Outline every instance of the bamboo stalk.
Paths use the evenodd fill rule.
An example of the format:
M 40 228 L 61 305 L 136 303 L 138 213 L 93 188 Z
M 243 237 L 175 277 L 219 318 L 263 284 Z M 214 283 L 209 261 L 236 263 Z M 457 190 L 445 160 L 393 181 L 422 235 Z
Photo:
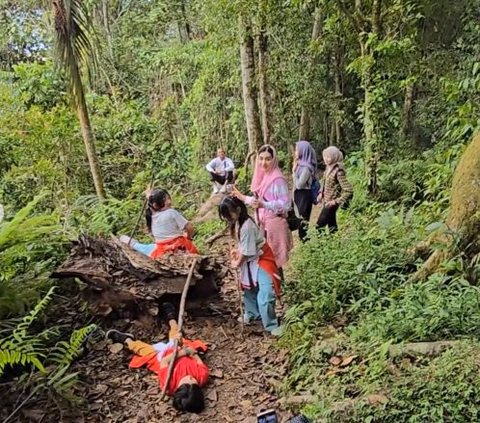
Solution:
M 181 332 L 183 324 L 183 316 L 185 308 L 186 298 L 193 274 L 195 266 L 198 260 L 198 257 L 195 257 L 192 263 L 185 283 L 180 302 L 180 306 L 178 320 L 178 331 Z M 179 341 L 175 338 L 173 348 L 173 353 L 171 361 L 169 365 L 167 376 L 164 386 L 162 390 L 160 399 L 161 401 L 164 399 L 173 371 L 178 352 L 178 347 Z

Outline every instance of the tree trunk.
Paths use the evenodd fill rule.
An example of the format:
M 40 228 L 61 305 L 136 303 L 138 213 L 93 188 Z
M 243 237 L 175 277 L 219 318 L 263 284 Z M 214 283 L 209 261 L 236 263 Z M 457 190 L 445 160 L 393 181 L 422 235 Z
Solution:
M 105 32 L 107 37 L 107 41 L 108 51 L 111 59 L 113 60 L 113 54 L 112 39 L 110 26 L 108 8 L 108 0 L 102 0 L 102 12 L 103 24 Z
M 429 240 L 428 245 L 436 244 L 437 248 L 419 270 L 410 279 L 414 281 L 423 280 L 440 269 L 440 264 L 454 253 L 457 248 L 468 260 L 480 256 L 480 216 L 479 212 L 480 206 L 480 132 L 474 138 L 462 155 L 454 174 L 451 193 L 449 212 L 445 223 L 448 230 L 436 234 Z
M 191 27 L 187 17 L 186 9 L 184 1 L 182 0 L 181 3 L 180 8 L 181 6 L 181 12 L 183 23 L 184 31 L 185 29 L 186 40 L 189 41 L 192 39 L 191 34 Z
M 400 130 L 400 139 L 405 140 L 408 136 L 411 128 L 412 118 L 412 111 L 415 94 L 415 88 L 414 83 L 409 83 L 405 89 L 405 95 L 403 108 L 402 119 L 402 124 Z
M 342 144 L 341 109 L 342 105 L 341 101 L 343 96 L 342 77 L 342 69 L 343 63 L 342 59 L 343 53 L 341 46 L 337 44 L 334 55 L 334 74 L 335 92 L 336 108 L 335 119 L 335 123 L 336 145 L 339 146 Z
M 299 131 L 299 140 L 310 140 L 310 109 L 309 105 L 305 104 L 306 100 L 304 100 L 301 111 Z M 314 21 L 312 30 L 311 43 L 315 42 L 322 34 L 322 26 L 323 18 L 320 7 L 316 7 L 314 14 Z M 311 57 L 311 61 L 310 64 L 313 69 L 316 63 L 315 57 Z M 307 82 L 308 84 L 308 77 Z
M 364 132 L 364 149 L 367 184 L 367 190 L 370 195 L 375 196 L 378 192 L 377 170 L 378 166 L 378 149 L 376 132 L 373 112 L 374 102 L 372 98 L 370 82 L 369 71 L 367 70 L 365 75 L 364 88 L 363 126 Z
M 263 144 L 272 144 L 273 138 L 273 117 L 271 109 L 271 97 L 268 83 L 267 70 L 268 39 L 264 30 L 262 30 L 258 36 L 258 66 L 259 88 L 259 94 L 261 118 L 262 125 L 263 139 Z
M 246 122 L 249 145 L 249 154 L 256 151 L 261 144 L 262 136 L 257 99 L 257 91 L 255 83 L 254 41 L 251 32 L 251 26 L 244 18 L 240 17 L 240 21 L 242 36 L 240 47 L 241 70 L 242 80 L 242 88 L 244 104 Z M 254 163 L 254 157 L 252 157 L 252 166 Z
M 76 109 L 80 123 L 81 131 L 88 159 L 89 165 L 95 188 L 97 196 L 101 199 L 106 198 L 106 194 L 97 155 L 87 107 L 84 94 L 83 86 L 79 74 L 78 67 L 76 67 L 72 72 L 72 79 L 74 86 L 74 90 L 76 98 Z

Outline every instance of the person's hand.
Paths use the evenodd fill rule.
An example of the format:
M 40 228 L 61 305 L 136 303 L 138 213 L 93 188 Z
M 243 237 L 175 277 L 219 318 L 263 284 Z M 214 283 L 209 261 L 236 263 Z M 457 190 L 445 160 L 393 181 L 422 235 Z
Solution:
M 295 172 L 296 169 L 298 164 L 296 156 L 295 158 L 294 156 L 292 168 L 292 173 Z
M 323 196 L 321 192 L 320 192 L 317 197 L 317 201 L 319 204 L 322 200 Z
M 196 354 L 197 353 L 196 350 L 190 347 L 185 347 L 184 346 L 183 351 L 185 355 L 190 357 Z
M 242 201 L 245 202 L 246 196 L 239 191 L 236 187 L 233 187 L 232 191 L 232 195 Z
M 261 199 L 257 198 L 255 198 L 251 203 L 251 207 L 255 209 L 262 208 L 264 207 L 264 203 Z
M 176 333 L 172 338 L 174 340 L 178 340 L 176 341 L 181 342 L 183 338 L 183 334 L 180 332 Z
M 230 256 L 231 260 L 238 260 L 238 259 L 240 255 L 240 253 L 238 249 L 232 249 L 230 252 Z
M 335 200 L 332 200 L 328 202 L 324 205 L 329 208 L 332 207 L 336 206 L 337 204 Z

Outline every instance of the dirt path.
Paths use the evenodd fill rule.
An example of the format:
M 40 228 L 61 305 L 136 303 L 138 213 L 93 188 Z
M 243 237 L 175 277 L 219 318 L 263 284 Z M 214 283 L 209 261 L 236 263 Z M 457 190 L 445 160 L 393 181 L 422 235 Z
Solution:
M 89 354 L 76 364 L 75 370 L 82 373 L 85 383 L 78 393 L 89 402 L 88 409 L 75 421 L 101 422 L 256 422 L 256 413 L 269 408 L 280 409 L 273 387 L 281 380 L 282 354 L 273 349 L 273 339 L 265 334 L 260 324 L 246 327 L 242 340 L 240 324 L 235 320 L 238 316 L 238 295 L 233 278 L 229 277 L 222 287 L 219 297 L 190 311 L 184 326 L 184 335 L 191 339 L 199 338 L 210 344 L 205 360 L 211 371 L 210 380 L 205 390 L 206 398 L 206 410 L 199 415 L 189 414 L 180 415 L 169 403 L 160 401 L 158 382 L 154 374 L 145 369 L 133 370 L 127 369 L 131 354 L 126 348 L 116 353 L 111 351 L 109 341 L 102 340 L 94 345 Z M 153 320 L 147 318 L 142 321 L 116 321 L 119 329 L 128 330 L 147 342 L 158 342 L 164 338 Z M 279 411 L 281 420 L 286 420 L 286 412 Z

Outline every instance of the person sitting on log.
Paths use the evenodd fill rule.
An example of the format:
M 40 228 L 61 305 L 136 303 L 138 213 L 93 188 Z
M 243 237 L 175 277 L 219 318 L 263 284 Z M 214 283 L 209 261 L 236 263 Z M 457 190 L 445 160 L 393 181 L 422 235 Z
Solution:
M 192 240 L 194 230 L 192 224 L 180 213 L 176 209 L 172 208 L 172 201 L 170 196 L 167 191 L 160 189 L 156 189 L 152 191 L 147 191 L 148 207 L 146 214 L 146 220 L 148 229 L 155 239 L 155 243 L 149 243 L 145 244 L 141 243 L 136 240 L 124 235 L 120 236 L 120 241 L 128 244 L 136 250 L 152 258 L 158 258 L 169 252 L 185 251 L 194 254 L 198 254 L 198 251 Z
M 152 345 L 135 339 L 134 335 L 118 331 L 114 329 L 107 331 L 106 337 L 114 342 L 123 344 L 135 354 L 129 365 L 130 368 L 139 368 L 146 365 L 148 369 L 157 374 L 160 387 L 163 390 L 167 382 L 169 366 L 174 354 L 174 343 L 177 339 L 182 345 L 178 350 L 176 359 L 166 392 L 168 396 L 173 396 L 173 405 L 177 410 L 195 413 L 201 412 L 205 406 L 204 396 L 201 388 L 206 384 L 209 374 L 209 370 L 197 353 L 207 351 L 207 345 L 198 340 L 194 341 L 184 339 L 178 329 L 175 312 L 175 307 L 169 303 L 164 303 L 161 312 L 169 326 L 169 341 L 156 343 Z
M 207 171 L 210 173 L 210 177 L 213 185 L 213 194 L 221 193 L 225 193 L 228 189 L 228 184 L 232 185 L 235 181 L 235 169 L 233 161 L 230 158 L 226 157 L 225 152 L 223 148 L 219 148 L 217 151 L 217 157 L 210 161 L 206 166 Z

